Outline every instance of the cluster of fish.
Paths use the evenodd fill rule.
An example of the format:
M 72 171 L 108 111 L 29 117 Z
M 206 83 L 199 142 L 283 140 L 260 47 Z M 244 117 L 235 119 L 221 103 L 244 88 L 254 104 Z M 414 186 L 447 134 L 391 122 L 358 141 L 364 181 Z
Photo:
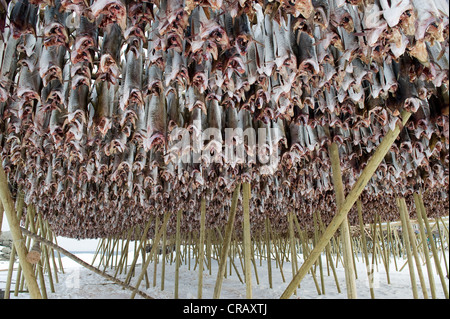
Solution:
M 198 229 L 201 198 L 207 199 L 207 227 L 221 226 L 226 222 L 234 188 L 238 182 L 251 182 L 251 225 L 258 229 L 268 217 L 277 231 L 286 231 L 286 213 L 293 210 L 302 226 L 312 225 L 312 213 L 319 210 L 328 222 L 336 211 L 328 146 L 333 142 L 338 144 L 345 190 L 349 191 L 386 132 L 401 122 L 401 110 L 414 113 L 362 195 L 363 202 L 372 207 L 385 219 L 398 219 L 398 213 L 385 208 L 395 205 L 395 196 L 407 196 L 420 189 L 428 191 L 430 207 L 442 208 L 448 200 L 449 102 L 449 25 L 448 0 L 300 0 L 296 1 L 278 0 L 160 0 L 138 1 L 112 0 L 0 0 L 0 48 L 4 48 L 0 61 L 0 146 L 4 167 L 14 192 L 23 191 L 26 203 L 33 203 L 50 223 L 56 234 L 71 237 L 104 237 L 120 233 L 156 214 L 183 210 L 183 232 Z M 228 159 L 224 154 L 223 147 L 243 145 L 252 162 Z M 254 132 L 254 139 L 262 142 L 263 147 L 256 150 L 249 137 L 226 139 L 226 129 Z M 186 147 L 178 147 L 180 132 L 188 132 L 191 143 Z M 203 136 L 209 127 L 220 133 L 213 139 Z M 266 165 L 261 154 L 277 159 L 273 166 Z M 175 228 L 173 218 L 169 224 L 169 232 Z M 201 154 L 197 162 L 194 154 Z

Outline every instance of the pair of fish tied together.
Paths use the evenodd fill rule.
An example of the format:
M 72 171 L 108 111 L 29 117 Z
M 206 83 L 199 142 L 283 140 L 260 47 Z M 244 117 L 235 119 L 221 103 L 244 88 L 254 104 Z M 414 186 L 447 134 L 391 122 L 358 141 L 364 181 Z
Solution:
M 201 197 L 206 199 L 207 227 L 220 227 L 226 223 L 233 191 L 238 182 L 251 182 L 250 208 L 252 229 L 264 228 L 265 219 L 270 218 L 275 231 L 287 231 L 287 212 L 294 212 L 302 227 L 311 227 L 314 212 L 320 211 L 325 225 L 331 220 L 336 209 L 328 147 L 333 141 L 338 145 L 345 191 L 349 191 L 386 132 L 401 122 L 401 110 L 413 113 L 361 196 L 365 209 L 379 214 L 383 221 L 399 219 L 394 200 L 399 194 L 411 202 L 413 192 L 423 189 L 425 205 L 437 216 L 448 210 L 449 97 L 448 93 L 449 49 L 448 0 L 276 0 L 184 0 L 127 1 L 123 0 L 0 0 L 0 115 L 0 150 L 13 195 L 23 191 L 26 204 L 33 204 L 58 235 L 81 238 L 104 237 L 119 234 L 155 215 L 182 210 L 181 230 L 190 231 L 198 228 Z M 357 223 L 357 214 L 352 210 L 349 215 L 350 224 Z M 173 233 L 175 224 L 173 215 L 166 230 Z M 242 214 L 237 213 L 237 223 L 241 222 Z

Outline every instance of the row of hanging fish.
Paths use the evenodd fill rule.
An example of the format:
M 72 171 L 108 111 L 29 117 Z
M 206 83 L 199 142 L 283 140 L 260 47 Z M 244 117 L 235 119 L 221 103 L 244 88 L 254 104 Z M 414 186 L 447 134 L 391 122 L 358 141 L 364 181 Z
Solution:
M 24 191 L 26 204 L 34 203 L 58 234 L 73 237 L 102 237 L 116 234 L 145 221 L 152 215 L 182 209 L 186 215 L 185 230 L 197 229 L 201 197 L 207 197 L 209 228 L 226 222 L 233 189 L 239 181 L 252 184 L 252 228 L 263 227 L 265 218 L 285 220 L 273 224 L 278 231 L 286 229 L 286 211 L 294 211 L 303 227 L 311 224 L 313 211 L 320 208 L 326 221 L 331 220 L 335 207 L 328 146 L 333 142 L 338 143 L 345 189 L 349 191 L 385 134 L 401 121 L 401 110 L 414 113 L 364 192 L 365 203 L 375 203 L 383 218 L 390 219 L 386 212 L 386 197 L 408 196 L 421 188 L 438 195 L 432 205 L 445 206 L 448 187 L 448 150 L 449 146 L 448 99 L 448 0 L 378 0 L 224 1 L 21 0 L 13 2 L 0 0 L 0 66 L 0 147 L 4 165 L 14 192 Z

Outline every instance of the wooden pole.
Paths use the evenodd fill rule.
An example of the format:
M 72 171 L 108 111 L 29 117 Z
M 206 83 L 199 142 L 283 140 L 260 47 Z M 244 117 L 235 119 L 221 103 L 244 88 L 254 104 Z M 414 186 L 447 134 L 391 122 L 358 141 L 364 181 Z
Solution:
M 181 217 L 182 211 L 178 210 L 177 214 L 176 223 L 176 251 L 175 272 L 175 283 L 174 298 L 178 300 L 179 294 L 179 277 L 180 257 L 180 243 L 181 239 L 180 232 Z
M 269 286 L 272 290 L 273 287 L 272 278 L 271 256 L 271 245 L 270 234 L 269 219 L 267 216 L 265 221 L 266 225 L 265 224 L 266 232 L 265 230 L 266 242 L 266 257 L 267 261 L 268 273 Z
M 31 264 L 27 262 L 26 257 L 28 252 L 24 244 L 24 239 L 20 230 L 19 220 L 18 220 L 12 197 L 9 189 L 8 180 L 3 167 L 1 159 L 0 160 L 0 199 L 3 205 L 5 213 L 16 250 L 20 264 L 22 267 L 30 295 L 31 299 L 43 299 Z
M 281 296 L 281 298 L 286 299 L 290 297 L 295 289 L 295 288 L 306 275 L 331 238 L 342 223 L 350 210 L 375 172 L 381 162 L 391 147 L 393 143 L 398 136 L 401 130 L 398 124 L 397 124 L 394 129 L 389 131 L 384 137 L 367 163 L 366 167 L 364 169 L 340 208 L 322 235 L 320 240 L 307 259 L 302 265 L 296 276 L 295 276 Z M 404 111 L 401 112 L 402 123 L 402 127 L 404 127 L 412 113 Z
M 43 268 L 41 259 L 42 251 L 44 248 L 43 246 L 41 250 L 40 244 L 38 241 L 34 240 L 33 248 L 29 252 L 27 256 L 28 261 L 33 264 L 33 262 L 29 259 L 34 257 L 29 255 L 35 250 L 35 246 L 39 246 L 39 255 L 35 257 L 34 264 L 37 264 L 37 271 L 41 288 L 41 292 L 43 299 L 47 299 L 47 292 L 44 277 Z M 30 204 L 27 208 L 27 216 L 29 223 L 29 228 L 34 234 L 36 231 L 35 223 L 34 221 L 35 217 L 31 209 Z M 43 232 L 41 223 L 39 223 L 39 227 L 41 231 L 41 237 Z M 52 292 L 54 292 L 53 282 L 50 280 Z M 51 274 L 48 278 L 51 279 Z
M 83 266 L 99 275 L 104 277 L 109 280 L 125 288 L 135 291 L 140 295 L 145 298 L 150 299 L 154 299 L 143 292 L 137 290 L 133 287 L 117 279 L 110 275 L 103 273 L 100 269 L 96 268 L 80 259 L 63 248 L 36 234 L 35 234 L 24 228 L 20 227 L 20 228 L 25 235 L 30 237 L 40 242 L 45 245 L 54 249 L 60 252 L 69 258 Z
M 251 241 L 250 218 L 249 203 L 251 194 L 250 183 L 243 183 L 243 231 L 244 253 L 244 267 L 246 287 L 246 299 L 252 299 L 251 269 Z
M 437 219 L 436 218 L 436 223 L 438 230 L 440 242 L 440 245 L 444 261 L 446 272 L 448 278 L 448 265 L 445 251 L 443 239 L 443 233 L 440 228 L 439 224 L 439 220 Z
M 226 268 L 226 264 L 227 258 L 229 251 L 233 229 L 236 212 L 237 205 L 240 192 L 241 185 L 242 184 L 238 183 L 233 193 L 232 201 L 229 215 L 228 220 L 225 231 L 225 235 L 223 239 L 223 245 L 220 251 L 219 267 L 215 286 L 213 296 L 214 299 L 219 299 L 220 295 Z
M 191 231 L 188 235 L 187 241 L 187 245 L 185 246 L 187 246 L 188 254 L 188 270 L 190 270 L 191 266 L 191 249 L 192 251 L 191 244 L 191 240 L 192 234 Z
M 46 226 L 49 233 L 49 239 L 57 245 L 58 245 L 56 235 L 54 235 L 49 226 L 48 222 L 46 220 Z M 64 274 L 64 270 L 61 258 L 60 252 L 58 250 L 57 252 L 59 267 L 60 271 Z M 52 248 L 53 259 L 54 263 L 54 268 L 57 269 L 56 264 L 56 262 L 54 256 L 54 252 Z
M 206 202 L 205 197 L 202 197 L 201 202 L 201 209 L 200 228 L 199 249 L 199 262 L 198 283 L 198 290 L 197 297 L 198 299 L 202 299 L 203 276 L 203 269 L 204 261 L 203 263 L 204 252 L 205 230 L 206 207 Z
M 9 299 L 13 272 L 14 262 L 15 264 L 16 250 L 15 245 L 12 245 L 12 246 L 9 265 L 7 278 L 4 296 L 4 299 Z M 17 199 L 17 218 L 19 221 L 22 217 L 23 213 L 23 207 L 24 203 L 23 201 L 24 197 L 19 193 L 19 195 Z
M 118 247 L 119 239 L 117 238 L 111 238 L 111 245 L 105 260 L 103 272 L 106 272 L 106 270 L 110 264 L 111 261 L 111 266 L 113 265 L 112 261 L 114 257 L 114 249 L 116 248 L 116 244 Z
M 164 224 L 163 227 L 163 240 L 162 249 L 163 249 L 162 253 L 161 280 L 161 291 L 165 290 L 164 289 L 165 275 L 166 254 L 166 247 L 167 237 L 166 224 Z
M 375 298 L 373 283 L 373 273 L 371 273 L 369 265 L 369 260 L 367 248 L 367 244 L 363 219 L 362 214 L 362 207 L 361 202 L 358 198 L 357 202 L 357 206 L 359 222 L 361 235 L 364 257 L 367 271 L 369 286 L 370 294 L 372 299 L 376 299 Z
M 442 286 L 444 293 L 446 299 L 449 299 L 449 295 L 445 277 L 442 270 L 440 263 L 439 258 L 434 240 L 433 235 L 432 229 L 430 227 L 427 216 L 425 208 L 421 194 L 417 194 L 418 201 L 420 209 L 423 222 L 424 222 L 427 233 L 435 264 L 437 271 L 439 275 Z
M 105 263 L 104 262 L 103 260 L 105 256 L 107 250 L 107 246 L 108 246 L 110 242 L 110 238 L 106 238 L 106 239 L 102 246 L 101 254 L 100 259 L 98 263 L 98 265 L 99 269 L 101 265 Z
M 383 263 L 384 264 L 387 278 L 387 284 L 390 284 L 389 267 L 389 257 L 387 254 L 386 246 L 384 241 L 384 237 L 383 230 L 381 224 L 381 218 L 378 214 L 378 226 L 380 230 L 379 231 L 379 235 L 381 242 L 381 246 L 380 248 L 382 252 L 381 255 Z
M 283 283 L 284 282 L 286 281 L 284 276 L 282 264 L 279 251 L 278 243 L 279 241 L 274 234 L 271 228 L 270 220 L 268 224 L 270 231 L 271 237 L 275 239 L 274 240 L 275 244 L 273 245 L 275 252 L 276 264 L 279 268 Z
M 146 240 L 149 229 L 153 220 L 153 217 L 151 216 L 145 227 L 141 237 L 140 242 L 139 248 L 143 248 L 142 247 Z M 139 254 L 135 254 L 131 265 L 129 269 L 130 269 L 125 280 L 125 283 L 129 284 L 131 280 L 131 277 L 134 271 L 136 263 L 137 263 L 138 255 Z M 157 228 L 155 226 L 155 234 Z
M 410 275 L 413 294 L 414 299 L 418 299 L 417 285 L 416 283 L 414 271 L 413 258 L 412 260 L 410 241 L 409 235 L 407 229 L 406 215 L 407 213 L 406 204 L 404 203 L 404 199 L 402 200 L 397 199 L 397 203 L 400 213 L 400 215 L 402 223 L 402 229 L 404 229 L 403 234 L 403 238 L 406 249 L 407 256 Z
M 20 291 L 24 291 L 25 281 L 25 277 L 23 273 L 22 272 L 22 268 L 20 264 L 18 266 L 18 270 L 16 280 L 15 288 L 14 292 L 14 296 L 18 296 L 19 292 Z M 29 251 L 31 244 L 31 238 L 26 237 L 26 246 L 27 252 Z M 17 210 L 22 210 L 24 206 L 24 202 L 22 197 L 22 201 L 18 201 L 23 205 L 20 209 L 17 205 Z M 29 225 L 29 221 L 27 218 L 25 221 L 25 228 L 28 229 Z M 42 298 L 46 300 L 46 295 L 42 294 L 42 286 L 41 289 Z M 34 267 L 33 265 L 33 269 L 34 271 Z M 35 276 L 37 276 L 36 273 Z
M 128 254 L 129 244 L 131 240 L 132 233 L 132 229 L 130 228 L 128 231 L 128 233 L 126 243 L 123 249 L 122 250 L 121 259 L 120 257 L 119 267 L 116 269 L 114 277 L 118 277 L 117 276 L 119 272 L 121 274 L 125 266 L 125 272 L 127 268 L 127 258 Z M 133 270 L 131 270 L 130 273 L 133 273 Z M 111 242 L 111 239 L 108 241 Z
M 319 212 L 317 210 L 314 214 L 313 212 L 314 226 L 314 243 L 316 244 L 318 240 L 319 233 L 320 227 L 318 220 L 319 216 L 318 217 Z M 321 290 L 323 294 L 326 294 L 325 289 L 325 285 L 323 273 L 322 256 L 320 255 L 318 259 L 319 264 L 319 268 L 321 281 Z
M 15 262 L 15 258 L 16 252 L 15 247 L 16 246 L 12 245 L 8 270 L 4 295 L 4 299 L 9 299 L 10 297 L 10 293 L 12 278 L 13 270 Z
M 418 195 L 414 192 L 414 198 L 416 209 L 417 220 L 419 224 L 419 229 L 422 242 L 423 251 L 425 255 L 428 276 L 429 280 L 432 299 L 436 299 L 436 290 L 434 278 L 434 274 L 432 269 L 428 246 L 424 228 L 424 223 L 422 219 L 422 216 L 420 202 Z
M 154 261 L 153 280 L 153 287 L 157 286 L 156 285 L 157 273 L 157 266 L 159 257 L 158 252 L 158 250 L 155 250 L 155 252 L 153 256 Z M 159 227 L 159 215 L 156 216 L 155 225 L 155 229 L 158 229 Z M 159 246 L 159 242 L 153 242 L 153 245 L 155 245 Z M 147 256 L 147 258 L 150 258 L 152 256 Z
M 253 266 L 255 274 L 256 282 L 258 286 L 259 284 L 259 279 L 257 269 L 254 253 L 254 247 L 252 244 L 251 259 Z
M 309 247 L 308 241 L 309 241 L 307 232 L 306 230 L 302 232 L 299 223 L 296 215 L 292 214 L 292 218 L 297 229 L 298 234 L 303 246 L 304 246 L 303 253 L 304 258 L 308 257 L 310 252 Z M 318 295 L 321 295 L 321 291 L 317 281 L 314 268 L 311 268 L 311 274 L 313 278 L 313 280 L 315 284 Z M 302 234 L 303 232 L 303 240 L 302 238 Z M 298 287 L 300 288 L 300 283 Z
M 92 261 L 91 264 L 92 265 L 94 264 L 95 260 L 100 252 L 102 247 L 103 247 L 104 241 L 105 243 L 105 238 L 102 238 L 97 245 L 96 251 Z
M 6 280 L 5 295 L 5 299 L 9 299 L 10 292 L 11 288 L 12 277 L 13 271 L 16 255 L 16 249 L 15 245 L 12 245 L 11 254 L 10 256 L 8 272 L 8 276 Z M 18 195 L 16 200 L 17 214 L 17 218 L 19 221 L 22 217 L 23 213 L 24 202 L 24 198 L 23 195 L 19 189 Z M 21 271 L 20 262 L 18 268 L 17 266 L 17 270 L 16 289 L 17 287 L 17 281 L 18 281 L 20 277 Z M 17 296 L 16 290 L 15 288 L 14 295 Z
M 389 221 L 387 225 L 388 231 L 388 239 L 389 243 L 390 251 L 392 251 L 392 254 L 396 271 L 398 271 L 398 268 L 396 260 L 396 246 L 393 240 L 392 231 L 391 226 Z
M 0 234 L 2 233 L 3 221 L 3 211 L 4 211 L 2 202 L 0 199 Z
M 212 260 L 211 256 L 212 252 L 212 244 L 211 242 L 212 238 L 212 233 L 211 229 L 208 229 L 206 232 L 206 254 L 208 262 L 208 267 L 209 275 L 213 274 L 212 273 Z
M 306 259 L 309 255 L 310 254 L 309 243 L 308 235 L 306 230 L 302 232 L 300 230 L 298 223 L 296 223 L 297 226 L 299 231 L 300 239 L 302 235 L 301 235 L 303 232 L 303 237 L 302 242 L 304 246 L 303 253 L 303 254 Z M 312 268 L 310 270 L 318 295 L 321 295 L 321 291 L 315 274 L 315 270 L 316 269 Z M 294 220 L 296 221 L 297 219 L 294 215 Z
M 291 262 L 292 272 L 292 276 L 294 277 L 297 271 L 297 257 L 295 245 L 294 240 L 294 229 L 293 214 L 291 211 L 289 214 L 288 212 L 289 232 L 289 239 L 290 245 L 291 259 L 290 257 Z M 298 291 L 294 290 L 294 295 L 296 295 Z
M 326 246 L 327 262 L 328 260 L 330 261 L 329 263 L 331 267 L 335 281 L 338 293 L 341 293 L 341 291 L 339 283 L 333 261 L 331 253 L 331 243 L 329 242 Z M 324 228 L 323 222 L 320 216 L 320 212 L 318 210 L 317 213 L 318 218 L 319 222 L 320 228 L 320 233 L 322 233 Z
M 144 265 L 143 265 L 141 273 L 138 279 L 135 287 L 131 296 L 131 299 L 133 299 L 138 291 L 140 284 L 143 279 L 151 259 L 152 258 L 147 258 Z M 158 242 L 162 234 L 163 229 L 167 223 L 170 216 L 170 213 L 166 213 L 164 217 L 163 225 L 161 227 L 157 232 L 155 228 L 155 241 Z M 151 250 L 149 254 L 151 256 L 157 248 L 157 246 L 153 245 Z
M 405 219 L 407 227 L 408 228 L 402 231 L 404 231 L 408 232 L 408 234 L 416 266 L 421 286 L 424 299 L 429 299 L 425 281 L 423 274 L 422 268 L 417 249 L 416 237 L 409 218 L 409 215 L 406 209 Z M 400 200 L 404 208 L 405 206 L 406 208 L 406 203 L 404 199 L 400 199 Z
M 50 248 L 44 245 L 43 249 L 44 259 L 45 265 L 47 266 L 49 283 L 51 292 L 54 293 L 55 289 L 53 280 L 53 276 L 50 265 Z M 48 231 L 41 214 L 37 214 L 37 217 L 41 231 L 41 234 L 43 234 L 44 238 L 48 238 Z M 56 281 L 57 283 L 57 271 L 56 266 L 54 269 L 54 273 Z M 32 204 L 31 209 L 34 215 L 35 213 L 35 208 Z
M 377 228 L 375 223 L 376 222 L 372 223 L 372 232 L 371 230 L 372 236 L 372 259 L 370 272 L 373 279 L 374 276 L 375 268 L 375 266 L 377 262 L 377 242 L 376 244 L 377 236 Z M 375 214 L 375 218 L 376 220 L 376 216 Z
M 242 247 L 242 250 L 237 240 L 236 238 L 234 241 L 234 252 L 236 252 L 237 251 L 239 259 L 239 260 L 241 267 L 242 272 L 243 270 L 244 278 L 244 282 L 245 280 L 245 267 L 242 261 L 243 257 L 241 252 L 243 249 Z
M 3 218 L 4 212 L 3 205 L 0 199 L 0 234 L 2 233 L 1 229 L 2 229 Z
M 343 248 L 344 266 L 348 299 L 356 299 L 357 297 L 355 271 L 353 261 L 352 253 L 350 232 L 348 224 L 348 220 L 345 215 L 340 226 L 340 229 L 342 238 Z M 329 154 L 331 162 L 332 172 L 332 177 L 336 198 L 336 202 L 337 210 L 340 210 L 345 200 L 344 185 L 343 187 L 339 151 L 336 142 L 333 142 L 329 147 Z

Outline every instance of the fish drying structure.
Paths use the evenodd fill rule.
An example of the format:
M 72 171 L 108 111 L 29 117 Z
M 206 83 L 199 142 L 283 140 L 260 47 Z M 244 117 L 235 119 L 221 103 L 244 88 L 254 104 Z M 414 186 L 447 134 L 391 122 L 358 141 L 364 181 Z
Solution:
M 343 258 L 348 298 L 356 298 L 353 258 L 360 252 L 369 266 L 369 254 L 387 263 L 390 256 L 406 256 L 414 284 L 414 265 L 425 261 L 430 273 L 437 271 L 448 299 L 447 283 L 438 259 L 448 245 L 449 167 L 449 0 L 157 0 L 139 1 L 117 0 L 0 0 L 0 198 L 0 209 L 8 219 L 15 245 L 11 258 L 19 257 L 22 279 L 34 299 L 47 296 L 42 277 L 58 274 L 54 251 L 62 251 L 55 241 L 56 236 L 101 239 L 97 252 L 102 265 L 116 265 L 115 275 L 98 272 L 138 294 L 148 297 L 139 287 L 151 264 L 174 253 L 177 269 L 189 250 L 198 258 L 200 299 L 203 268 L 219 263 L 214 299 L 219 297 L 226 266 L 241 274 L 247 298 L 252 298 L 251 271 L 257 271 L 255 258 L 292 262 L 292 278 L 287 278 L 283 298 L 290 298 L 306 275 L 315 277 L 319 294 L 324 293 L 322 268 L 313 267 L 323 257 L 332 268 L 334 258 Z M 129 267 L 124 255 L 135 241 L 135 258 Z M 136 267 L 137 257 L 147 255 L 140 271 Z M 241 260 L 241 270 L 232 262 L 236 252 Z M 425 298 L 424 275 L 417 269 Z M 431 298 L 437 288 L 430 276 Z M 297 262 L 298 253 L 304 256 L 304 263 Z M 420 297 L 413 285 L 414 297 Z

